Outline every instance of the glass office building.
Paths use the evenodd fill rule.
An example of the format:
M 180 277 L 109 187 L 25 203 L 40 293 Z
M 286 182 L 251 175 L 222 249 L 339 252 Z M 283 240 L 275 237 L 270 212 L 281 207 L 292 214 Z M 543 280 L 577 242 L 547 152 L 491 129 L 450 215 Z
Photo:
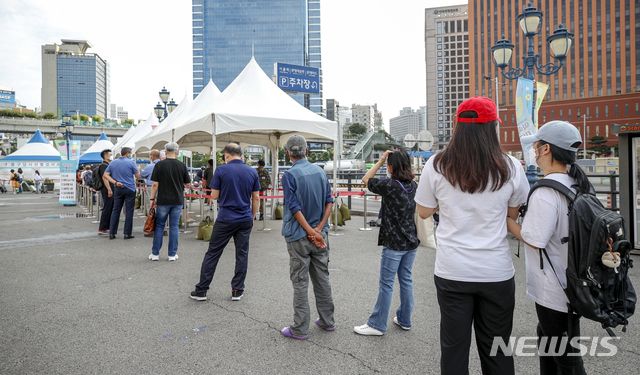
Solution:
M 222 92 L 236 78 L 253 56 L 268 76 L 273 76 L 274 63 L 277 62 L 321 68 L 320 0 L 192 0 L 193 24 L 193 85 L 194 99 L 199 94 L 211 78 Z M 291 94 L 294 99 L 317 114 L 322 113 L 322 84 L 320 95 Z
M 91 48 L 91 44 L 85 40 L 77 40 L 63 39 L 61 45 L 55 44 L 42 46 L 42 112 L 54 112 L 60 119 L 66 112 L 70 115 L 75 115 L 77 110 L 82 114 L 90 116 L 102 116 L 105 120 L 108 116 L 108 107 L 110 100 L 110 70 L 108 62 L 96 54 L 86 53 L 87 49 Z

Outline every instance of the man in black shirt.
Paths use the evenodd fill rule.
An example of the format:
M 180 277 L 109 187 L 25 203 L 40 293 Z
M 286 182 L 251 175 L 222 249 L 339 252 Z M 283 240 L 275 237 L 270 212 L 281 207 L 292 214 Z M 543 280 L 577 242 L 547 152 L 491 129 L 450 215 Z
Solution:
M 171 142 L 165 145 L 166 159 L 159 162 L 155 165 L 151 178 L 153 182 L 150 195 L 150 208 L 156 207 L 156 227 L 154 232 L 152 253 L 149 257 L 150 260 L 155 261 L 159 260 L 159 251 L 162 246 L 163 238 L 163 230 L 166 223 L 167 217 L 169 217 L 169 244 L 168 249 L 169 261 L 173 261 L 178 259 L 177 253 L 179 232 L 178 227 L 180 214 L 183 207 L 183 201 L 184 185 L 190 183 L 191 181 L 187 168 L 184 163 L 176 159 L 178 152 L 178 147 L 177 143 Z
M 102 196 L 103 207 L 100 219 L 99 230 L 98 229 L 99 234 L 109 234 L 109 229 L 111 216 L 114 202 L 113 193 L 113 184 L 110 192 L 104 184 L 100 191 Z M 99 178 L 101 179 L 110 162 L 112 153 L 110 149 L 105 149 L 100 154 L 103 160 L 99 167 L 97 175 L 92 177 L 95 179 Z

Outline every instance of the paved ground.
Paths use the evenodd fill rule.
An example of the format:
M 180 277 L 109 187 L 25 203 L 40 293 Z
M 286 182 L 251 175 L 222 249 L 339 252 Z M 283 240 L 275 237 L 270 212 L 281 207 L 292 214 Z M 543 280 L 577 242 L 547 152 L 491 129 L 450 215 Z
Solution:
M 116 241 L 96 234 L 97 226 L 86 218 L 60 218 L 60 214 L 85 213 L 81 207 L 65 207 L 58 204 L 56 195 L 0 195 L 0 312 L 3 318 L 0 327 L 0 374 L 167 374 L 171 373 L 216 374 L 248 373 L 265 374 L 311 373 L 316 374 L 439 374 L 440 354 L 438 336 L 439 314 L 433 281 L 435 251 L 421 247 L 413 269 L 416 301 L 412 329 L 406 333 L 391 323 L 384 337 L 360 337 L 352 331 L 353 326 L 365 323 L 375 303 L 381 249 L 376 246 L 377 230 L 361 233 L 362 219 L 357 217 L 340 230 L 343 236 L 331 237 L 331 273 L 336 311 L 337 330 L 328 333 L 312 325 L 309 340 L 299 341 L 283 337 L 278 331 L 292 320 L 292 290 L 288 276 L 288 257 L 278 221 L 267 221 L 270 232 L 253 231 L 245 296 L 240 302 L 230 301 L 230 281 L 233 270 L 233 252 L 230 248 L 223 255 L 206 302 L 197 302 L 188 297 L 199 277 L 199 271 L 206 244 L 195 239 L 195 233 L 180 235 L 179 261 L 167 262 L 166 243 L 159 262 L 148 261 L 152 239 L 142 237 L 143 219 L 135 218 L 134 226 L 135 239 L 124 241 L 121 233 Z M 613 357 L 585 357 L 587 373 L 637 374 L 640 367 L 640 325 L 635 315 L 627 331 L 616 344 L 619 352 Z M 533 304 L 525 297 L 524 260 L 514 257 L 517 273 L 517 302 L 513 334 L 518 337 L 534 335 L 536 320 Z M 538 374 L 537 357 L 516 357 L 516 374 Z M 607 334 L 594 323 L 585 321 L 582 325 L 582 335 L 603 337 Z M 480 374 L 479 358 L 472 347 L 470 366 L 472 374 Z M 640 286 L 640 269 L 632 269 L 632 280 Z M 398 296 L 396 290 L 392 310 L 398 306 Z

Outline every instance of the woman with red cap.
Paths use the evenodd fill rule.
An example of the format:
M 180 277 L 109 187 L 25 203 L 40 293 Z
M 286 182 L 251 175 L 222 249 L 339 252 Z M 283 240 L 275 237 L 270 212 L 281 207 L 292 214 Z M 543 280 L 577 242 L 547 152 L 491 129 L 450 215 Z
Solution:
M 495 338 L 508 343 L 511 334 L 515 301 L 514 269 L 507 239 L 506 216 L 518 217 L 518 207 L 526 201 L 529 187 L 523 168 L 518 160 L 502 152 L 496 130 L 499 120 L 495 103 L 486 97 L 474 97 L 464 101 L 458 108 L 453 135 L 447 148 L 428 160 L 423 171 L 415 199 L 421 217 L 426 218 L 439 210 L 438 238 L 434 276 L 440 310 L 441 374 L 468 374 L 469 354 L 473 326 L 483 374 L 514 374 L 513 357 L 498 349 L 496 353 L 492 353 Z

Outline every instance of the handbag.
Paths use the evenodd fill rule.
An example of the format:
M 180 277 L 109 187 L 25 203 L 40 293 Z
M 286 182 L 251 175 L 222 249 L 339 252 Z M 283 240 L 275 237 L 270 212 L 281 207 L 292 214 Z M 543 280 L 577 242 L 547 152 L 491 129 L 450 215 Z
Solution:
M 206 242 L 210 241 L 210 237 L 211 238 L 214 225 L 214 222 L 207 215 L 207 218 L 203 221 L 206 225 L 203 225 L 201 230 L 202 234 L 202 240 Z
M 155 228 L 156 218 L 156 212 L 155 207 L 150 209 L 145 222 L 143 230 L 144 232 L 149 233 L 154 232 Z
M 198 226 L 198 230 L 196 239 L 198 240 L 202 240 L 203 238 L 203 228 L 210 223 L 211 223 L 211 219 L 208 215 L 205 219 L 200 222 Z
M 274 211 L 274 217 L 276 220 L 280 220 L 283 219 L 283 208 L 279 201 L 278 200 L 276 207 Z
M 342 215 L 343 223 L 343 225 L 346 221 L 351 220 L 350 210 L 348 206 L 344 204 L 343 200 L 341 198 L 341 203 L 339 209 Z
M 417 236 L 420 241 L 420 246 L 436 249 L 436 243 L 434 235 L 434 221 L 432 216 L 430 216 L 426 219 L 423 219 L 419 216 L 417 207 L 414 215 L 414 219 L 417 231 Z

